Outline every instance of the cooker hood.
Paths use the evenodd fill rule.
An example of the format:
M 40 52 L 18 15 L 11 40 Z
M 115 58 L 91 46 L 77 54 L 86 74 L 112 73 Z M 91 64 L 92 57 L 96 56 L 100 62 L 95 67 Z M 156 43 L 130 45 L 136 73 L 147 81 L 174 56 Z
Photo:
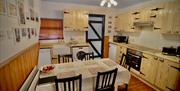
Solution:
M 139 27 L 149 27 L 154 25 L 154 22 L 150 21 L 140 21 L 138 22 L 134 22 L 133 25 Z

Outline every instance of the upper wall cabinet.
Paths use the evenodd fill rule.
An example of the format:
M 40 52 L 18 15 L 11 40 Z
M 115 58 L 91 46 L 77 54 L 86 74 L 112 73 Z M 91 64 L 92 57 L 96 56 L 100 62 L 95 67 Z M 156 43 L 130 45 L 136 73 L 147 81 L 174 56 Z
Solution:
M 141 30 L 141 27 L 152 26 L 154 31 L 156 31 L 165 34 L 180 34 L 180 16 L 179 18 L 180 12 L 180 0 L 171 0 L 173 1 L 163 2 L 159 3 L 151 5 L 151 6 L 140 8 L 133 10 L 127 13 L 128 12 L 118 15 L 116 19 L 115 26 L 116 31 L 134 32 Z
M 63 21 L 64 23 L 63 27 L 64 25 L 64 30 L 67 31 L 87 31 L 88 29 L 88 12 L 87 11 L 79 10 L 65 10 L 64 13 L 64 20 Z

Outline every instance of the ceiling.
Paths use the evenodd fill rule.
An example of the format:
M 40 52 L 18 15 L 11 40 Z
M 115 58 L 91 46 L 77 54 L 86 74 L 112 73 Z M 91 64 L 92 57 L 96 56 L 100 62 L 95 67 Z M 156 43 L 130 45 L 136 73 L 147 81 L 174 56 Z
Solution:
M 66 3 L 77 4 L 87 5 L 100 6 L 100 4 L 101 0 L 41 0 L 43 1 L 58 2 Z M 118 3 L 119 4 L 115 7 L 112 8 L 124 8 L 137 4 L 149 1 L 152 1 L 150 0 L 116 0 Z

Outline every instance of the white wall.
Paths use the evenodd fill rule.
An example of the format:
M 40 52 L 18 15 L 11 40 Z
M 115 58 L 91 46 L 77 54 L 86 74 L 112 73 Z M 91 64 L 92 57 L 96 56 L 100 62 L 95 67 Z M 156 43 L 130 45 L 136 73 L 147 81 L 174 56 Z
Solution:
M 0 38 L 0 67 L 3 64 L 7 63 L 6 60 L 11 57 L 15 55 L 24 49 L 25 49 L 38 42 L 39 34 L 39 22 L 34 21 L 26 20 L 26 24 L 24 25 L 19 23 L 19 19 L 18 15 L 16 16 L 10 16 L 6 13 L 7 14 L 0 15 L 0 32 L 2 36 Z M 22 37 L 22 28 L 33 28 L 37 32 L 37 36 L 34 35 L 33 37 L 32 34 L 30 39 L 29 40 L 28 36 L 24 37 Z M 15 33 L 14 29 L 16 28 L 20 29 L 20 42 L 16 42 L 15 38 Z M 34 9 L 37 13 L 38 16 L 39 14 L 39 0 L 34 0 Z M 25 17 L 29 12 L 28 3 L 27 1 L 29 0 L 25 0 Z M 17 12 L 18 14 L 18 11 Z M 3 36 L 5 37 L 2 37 Z
M 84 5 L 74 4 L 60 3 L 54 2 L 42 1 L 41 3 L 40 14 L 41 18 L 48 18 L 63 19 L 63 10 L 68 9 L 81 9 L 89 11 L 89 13 L 100 14 L 104 14 L 106 15 L 106 23 L 107 25 L 108 18 L 107 18 L 110 14 L 112 16 L 113 14 L 113 16 L 118 12 L 114 12 L 116 11 L 116 9 L 108 8 L 93 6 Z M 82 39 L 84 42 L 85 40 L 85 32 L 64 32 L 64 35 L 65 41 L 71 39 L 69 38 L 73 38 L 77 40 Z M 107 28 L 107 26 L 106 26 L 105 31 L 105 35 L 108 35 Z

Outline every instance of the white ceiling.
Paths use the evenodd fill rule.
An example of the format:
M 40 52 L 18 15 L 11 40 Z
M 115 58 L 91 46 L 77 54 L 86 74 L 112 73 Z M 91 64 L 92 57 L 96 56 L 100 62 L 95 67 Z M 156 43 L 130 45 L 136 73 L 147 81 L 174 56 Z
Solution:
M 102 0 L 41 0 L 43 1 L 58 2 L 66 3 L 79 4 L 88 5 L 99 6 L 101 1 Z M 115 0 L 118 2 L 118 6 L 114 7 L 115 8 L 126 8 L 126 7 L 141 3 L 149 1 L 152 1 L 150 0 Z

